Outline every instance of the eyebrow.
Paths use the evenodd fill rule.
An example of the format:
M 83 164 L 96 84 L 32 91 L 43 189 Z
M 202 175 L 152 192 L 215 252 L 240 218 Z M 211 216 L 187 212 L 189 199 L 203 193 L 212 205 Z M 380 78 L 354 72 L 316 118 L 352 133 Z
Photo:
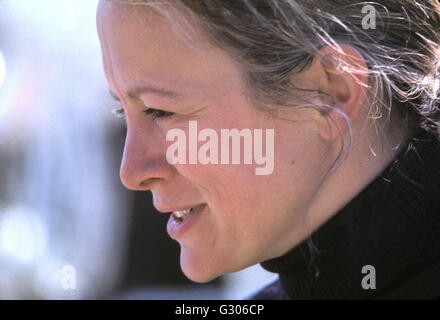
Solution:
M 136 98 L 143 94 L 152 94 L 162 96 L 164 97 L 173 99 L 178 97 L 180 95 L 175 92 L 160 88 L 152 86 L 136 86 L 138 87 L 134 87 L 127 91 L 127 96 L 130 98 Z M 112 98 L 117 101 L 120 102 L 119 98 L 115 93 L 110 90 L 109 89 L 109 93 Z

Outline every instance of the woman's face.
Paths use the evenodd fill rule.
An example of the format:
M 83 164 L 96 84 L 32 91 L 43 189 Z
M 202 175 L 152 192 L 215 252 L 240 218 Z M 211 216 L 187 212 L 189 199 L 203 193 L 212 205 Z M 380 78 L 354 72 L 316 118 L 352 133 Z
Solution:
M 257 108 L 247 99 L 244 79 L 238 67 L 224 51 L 199 38 L 194 38 L 191 46 L 176 34 L 163 18 L 159 17 L 151 8 L 119 4 L 114 1 L 101 1 L 98 13 L 98 28 L 103 54 L 105 72 L 111 91 L 122 101 L 127 123 L 127 133 L 120 174 L 122 182 L 127 188 L 140 191 L 151 190 L 155 208 L 164 213 L 204 205 L 200 212 L 186 229 L 170 233 L 181 246 L 181 268 L 188 278 L 198 282 L 208 281 L 224 273 L 233 272 L 265 260 L 279 256 L 299 243 L 307 234 L 304 225 L 310 205 L 331 160 L 326 154 L 326 143 L 317 133 L 313 122 L 305 121 L 315 110 L 295 111 L 290 109 L 277 112 L 275 116 Z M 263 166 L 256 164 L 219 164 L 171 164 L 166 160 L 167 148 L 174 142 L 165 140 L 170 129 L 181 129 L 189 136 L 189 120 L 197 121 L 198 132 L 205 128 L 213 129 L 221 138 L 221 129 L 263 129 L 263 141 L 265 141 L 265 129 L 274 129 L 274 165 L 271 174 L 256 175 L 255 169 Z M 143 112 L 147 107 L 165 111 L 151 115 Z M 294 121 L 287 121 L 279 118 L 287 118 Z M 198 148 L 205 143 L 199 141 Z

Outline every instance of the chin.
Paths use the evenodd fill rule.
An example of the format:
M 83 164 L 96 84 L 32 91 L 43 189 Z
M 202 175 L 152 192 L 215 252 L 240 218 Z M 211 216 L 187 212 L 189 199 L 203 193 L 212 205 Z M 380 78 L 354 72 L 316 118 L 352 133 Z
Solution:
M 200 270 L 188 270 L 184 268 L 182 268 L 182 270 L 185 276 L 190 280 L 197 283 L 206 283 L 211 281 L 222 275 L 223 274 L 214 274 L 216 275 L 205 273 L 207 272 L 197 272 Z
M 194 255 L 183 252 L 182 251 L 180 259 L 180 263 L 182 271 L 186 277 L 192 281 L 199 283 L 205 283 L 211 281 L 224 274 L 225 272 L 219 271 L 223 269 L 220 265 L 212 260 L 212 256 L 208 255 L 201 258 L 199 257 L 196 258 Z

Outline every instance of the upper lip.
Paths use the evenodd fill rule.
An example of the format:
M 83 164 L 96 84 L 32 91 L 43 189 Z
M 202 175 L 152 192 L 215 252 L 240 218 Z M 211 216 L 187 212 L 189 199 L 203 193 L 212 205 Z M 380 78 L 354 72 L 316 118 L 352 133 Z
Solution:
M 181 211 L 186 210 L 191 208 L 195 208 L 207 204 L 205 203 L 200 203 L 198 204 L 185 206 L 171 207 L 164 206 L 160 207 L 156 207 L 156 210 L 162 213 L 168 213 L 176 211 Z

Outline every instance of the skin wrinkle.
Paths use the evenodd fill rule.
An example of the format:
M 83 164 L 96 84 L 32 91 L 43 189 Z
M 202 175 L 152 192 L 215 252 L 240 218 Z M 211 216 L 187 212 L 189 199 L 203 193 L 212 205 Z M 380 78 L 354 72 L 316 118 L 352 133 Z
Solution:
M 330 177 L 325 175 L 336 158 L 341 147 L 340 134 L 347 140 L 347 132 L 329 131 L 326 118 L 314 109 L 307 108 L 299 110 L 287 109 L 274 110 L 276 117 L 256 107 L 249 98 L 245 81 L 242 72 L 224 50 L 202 43 L 195 49 L 181 41 L 166 22 L 151 14 L 151 9 L 139 6 L 135 8 L 139 19 L 129 19 L 132 7 L 111 1 L 101 1 L 98 12 L 98 29 L 103 52 L 104 68 L 111 90 L 117 93 L 125 110 L 128 125 L 126 142 L 121 167 L 121 180 L 128 189 L 140 191 L 151 191 L 155 207 L 162 212 L 174 206 L 207 203 L 208 210 L 193 228 L 178 241 L 181 247 L 181 267 L 187 277 L 198 282 L 205 282 L 225 273 L 237 271 L 262 261 L 282 255 L 306 238 L 310 233 L 328 220 L 372 180 L 392 159 L 393 153 L 388 151 L 373 157 L 369 152 L 367 142 L 375 133 L 372 126 L 358 135 L 369 110 L 363 108 L 363 88 L 351 75 L 323 66 L 317 58 L 308 69 L 298 75 L 305 83 L 338 96 L 353 121 L 354 139 L 358 142 L 344 163 Z M 253 165 L 169 165 L 164 159 L 167 145 L 164 141 L 167 130 L 178 127 L 186 129 L 188 118 L 197 119 L 200 128 L 212 128 L 219 132 L 222 128 L 273 128 L 275 132 L 275 163 L 273 175 L 256 177 Z M 162 119 L 157 123 L 136 110 L 140 107 L 123 94 L 134 83 L 153 74 L 178 84 L 185 83 L 190 102 L 168 104 L 166 110 L 177 114 L 172 120 Z M 144 104 L 156 108 L 160 99 L 147 96 L 142 98 Z M 332 56 L 333 51 L 325 47 L 321 53 Z M 360 163 L 368 163 L 363 169 L 359 170 Z M 354 52 L 348 47 L 342 47 L 348 52 Z M 140 18 L 149 15 L 149 21 Z

